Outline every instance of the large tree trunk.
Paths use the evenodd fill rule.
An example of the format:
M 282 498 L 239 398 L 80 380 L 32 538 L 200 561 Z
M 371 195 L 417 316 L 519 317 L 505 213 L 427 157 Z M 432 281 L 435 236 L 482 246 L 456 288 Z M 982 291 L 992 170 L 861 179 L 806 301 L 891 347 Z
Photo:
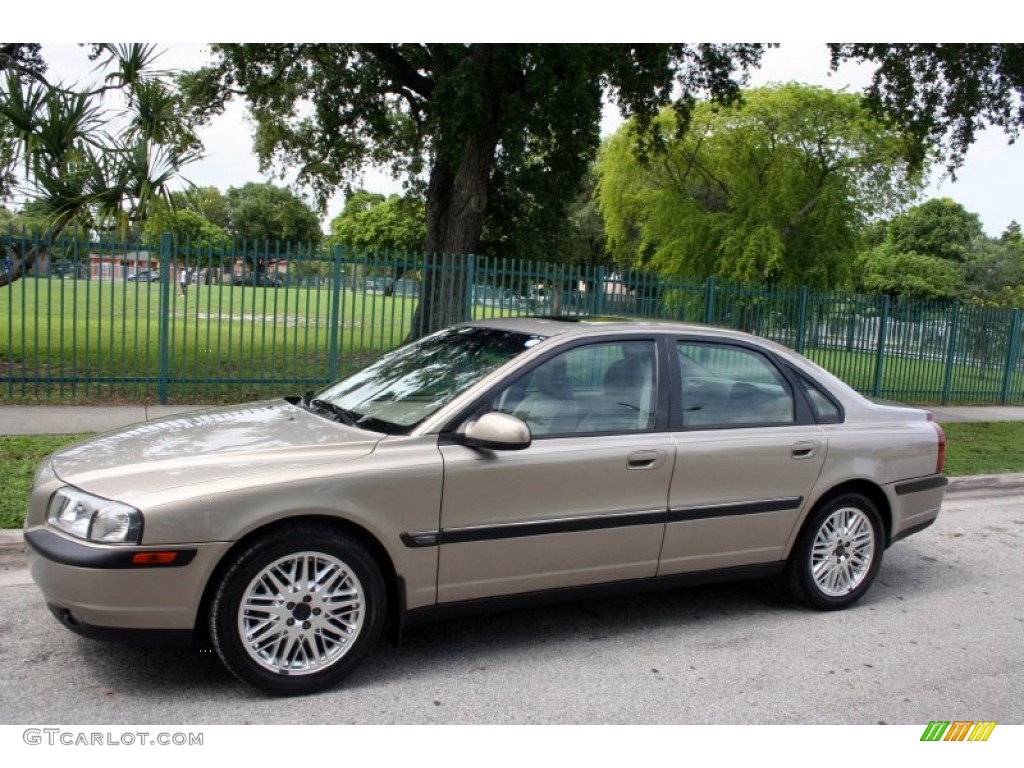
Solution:
M 0 261 L 9 260 L 6 270 L 0 270 L 0 288 L 5 287 L 28 275 L 45 248 L 43 244 L 50 243 L 59 237 L 65 228 L 70 222 L 71 217 L 63 214 L 56 222 L 51 230 L 44 236 L 36 235 L 29 238 L 16 236 L 12 233 L 8 233 L 6 246 L 0 246 Z M 19 242 L 19 247 L 15 247 L 15 239 Z
M 475 131 L 465 139 L 461 154 L 453 165 L 443 156 L 438 156 L 431 171 L 427 197 L 427 224 L 426 261 L 418 306 L 413 316 L 410 338 L 417 338 L 469 318 L 467 256 L 474 253 L 479 244 L 487 206 L 491 170 L 499 138 L 499 110 L 495 99 L 489 99 L 487 110 Z M 486 66 L 486 51 L 479 65 Z
M 38 254 L 36 247 L 31 247 L 23 252 L 16 249 L 12 239 L 6 247 L 0 247 L 0 261 L 4 262 L 5 269 L 0 269 L 0 287 L 4 287 L 12 284 L 28 274 L 35 262 Z

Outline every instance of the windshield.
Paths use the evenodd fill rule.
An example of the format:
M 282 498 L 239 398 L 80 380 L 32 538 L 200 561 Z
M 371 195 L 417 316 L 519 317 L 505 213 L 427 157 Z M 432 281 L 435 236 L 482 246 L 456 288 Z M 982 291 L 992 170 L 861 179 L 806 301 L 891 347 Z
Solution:
M 349 424 L 392 434 L 405 434 L 486 375 L 540 341 L 540 337 L 517 332 L 477 327 L 457 327 L 444 330 L 389 352 L 369 366 L 321 391 L 311 402 Z

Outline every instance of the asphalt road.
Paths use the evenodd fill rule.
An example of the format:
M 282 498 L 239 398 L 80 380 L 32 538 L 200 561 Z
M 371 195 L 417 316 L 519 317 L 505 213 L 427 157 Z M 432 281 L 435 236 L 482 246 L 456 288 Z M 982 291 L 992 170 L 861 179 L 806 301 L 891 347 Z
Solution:
M 813 612 L 780 600 L 755 583 L 673 591 L 458 620 L 410 630 L 402 647 L 385 646 L 337 689 L 312 697 L 276 700 L 244 686 L 224 672 L 214 655 L 178 650 L 136 649 L 84 640 L 59 627 L 44 608 L 39 593 L 16 564 L 0 565 L 0 713 L 5 724 L 491 723 L 844 724 L 918 724 L 936 720 L 995 720 L 1001 724 L 1024 723 L 1024 602 L 1021 579 L 1024 556 L 1024 508 L 1018 491 L 987 490 L 952 494 L 935 526 L 890 548 L 873 589 L 855 609 L 829 614 Z

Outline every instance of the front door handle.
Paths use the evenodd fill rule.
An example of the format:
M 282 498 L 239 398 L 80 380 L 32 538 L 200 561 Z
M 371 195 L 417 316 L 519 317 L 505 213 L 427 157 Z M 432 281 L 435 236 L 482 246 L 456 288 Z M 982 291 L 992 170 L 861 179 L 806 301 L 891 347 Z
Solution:
M 662 450 L 639 450 L 631 453 L 628 458 L 627 463 L 628 469 L 656 469 L 660 467 L 664 464 L 666 457 L 666 451 Z

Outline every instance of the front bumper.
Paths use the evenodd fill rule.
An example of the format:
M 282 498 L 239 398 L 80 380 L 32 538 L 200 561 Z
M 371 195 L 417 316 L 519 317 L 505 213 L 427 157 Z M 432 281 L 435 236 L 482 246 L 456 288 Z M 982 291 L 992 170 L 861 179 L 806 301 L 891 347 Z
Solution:
M 65 626 L 81 634 L 110 637 L 124 633 L 126 639 L 135 632 L 191 633 L 195 627 L 205 588 L 214 569 L 230 546 L 230 541 L 167 547 L 123 546 L 101 545 L 78 541 L 43 526 L 25 532 L 27 559 L 31 575 L 40 588 L 50 609 Z M 180 554 L 172 565 L 152 565 L 145 556 L 135 563 L 134 555 L 148 555 L 154 552 L 176 551 Z
M 98 626 L 82 622 L 71 609 L 48 604 L 48 608 L 55 618 L 66 628 L 82 636 L 94 639 L 149 647 L 160 646 L 190 646 L 196 637 L 194 630 L 130 629 L 117 627 Z

